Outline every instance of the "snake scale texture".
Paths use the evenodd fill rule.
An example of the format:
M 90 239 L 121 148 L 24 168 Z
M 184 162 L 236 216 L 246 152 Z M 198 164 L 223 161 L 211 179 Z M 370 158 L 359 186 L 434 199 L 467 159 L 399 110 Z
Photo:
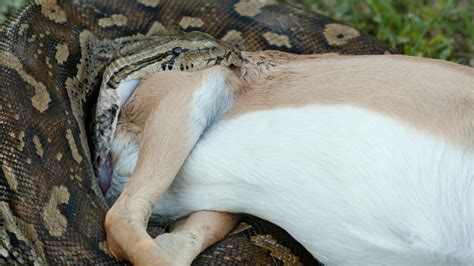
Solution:
M 75 264 L 125 264 L 108 256 L 103 228 L 103 219 L 108 208 L 96 183 L 92 169 L 87 126 L 90 122 L 100 80 L 91 78 L 85 69 L 95 69 L 98 78 L 104 67 L 94 64 L 94 59 L 85 60 L 90 38 L 104 42 L 141 35 L 166 34 L 181 31 L 201 31 L 237 45 L 244 50 L 273 49 L 302 54 L 324 53 L 363 54 L 379 54 L 387 52 L 388 48 L 365 34 L 320 15 L 270 1 L 205 0 L 38 0 L 20 12 L 2 27 L 0 36 L 0 264 L 48 264 L 52 265 Z M 194 264 L 252 264 L 269 265 L 298 264 L 313 265 L 318 262 L 300 245 L 281 229 L 269 223 L 253 217 L 246 217 L 234 232 L 223 241 L 205 251 L 195 260 Z M 152 226 L 149 234 L 158 234 L 161 230 Z

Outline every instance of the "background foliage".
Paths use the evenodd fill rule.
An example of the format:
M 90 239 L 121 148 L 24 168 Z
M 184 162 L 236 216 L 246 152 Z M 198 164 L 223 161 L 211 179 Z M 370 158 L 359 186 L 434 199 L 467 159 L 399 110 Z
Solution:
M 450 60 L 474 66 L 474 0 L 334 0 L 279 0 L 279 1 L 295 5 L 324 14 L 375 36 L 382 41 L 388 43 L 402 53 Z M 4 21 L 7 16 L 31 0 L 0 0 L 0 22 Z
M 9 15 L 21 7 L 30 2 L 32 2 L 32 0 L 0 0 L 0 23 L 1 23 L 7 19 Z
M 400 52 L 405 54 L 452 60 L 461 63 L 474 65 L 474 0 L 369 0 L 365 1 L 359 0 L 287 0 L 283 2 L 300 5 L 308 9 L 321 13 L 366 32 L 389 44 Z

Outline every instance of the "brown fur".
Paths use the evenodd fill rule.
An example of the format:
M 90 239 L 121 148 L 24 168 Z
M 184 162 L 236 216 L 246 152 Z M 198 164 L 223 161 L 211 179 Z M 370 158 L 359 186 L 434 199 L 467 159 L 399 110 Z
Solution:
M 260 53 L 245 53 L 244 57 L 251 58 L 251 63 L 245 65 L 245 77 L 246 83 L 227 120 L 246 113 L 262 110 L 320 104 L 342 104 L 353 105 L 371 109 L 402 121 L 426 133 L 440 137 L 460 145 L 472 145 L 474 140 L 474 69 L 443 61 L 403 56 L 386 55 L 380 56 L 346 56 L 332 55 L 288 56 L 287 62 L 266 68 L 254 62 L 262 61 L 269 65 L 268 58 L 261 60 L 265 55 L 282 57 L 281 52 L 264 52 Z

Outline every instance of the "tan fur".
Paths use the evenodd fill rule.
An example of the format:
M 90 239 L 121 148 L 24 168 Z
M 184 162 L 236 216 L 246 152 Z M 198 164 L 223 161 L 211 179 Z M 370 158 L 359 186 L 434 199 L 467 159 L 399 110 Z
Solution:
M 262 110 L 318 104 L 346 104 L 368 108 L 402 121 L 422 131 L 460 145 L 474 145 L 474 69 L 469 68 L 445 61 L 394 55 L 372 56 L 347 56 L 331 55 L 287 56 L 287 62 L 275 64 L 267 58 L 276 56 L 280 58 L 286 55 L 279 52 L 262 52 L 260 53 L 245 53 L 243 57 L 252 62 L 245 65 L 244 79 L 246 83 L 242 89 L 237 101 L 227 119 L 251 112 Z M 274 65 L 266 68 L 254 62 L 266 62 L 262 65 Z
M 342 104 L 360 106 L 390 116 L 424 132 L 444 139 L 455 144 L 464 146 L 474 144 L 474 70 L 447 62 L 402 56 L 348 56 L 326 55 L 298 56 L 272 51 L 255 53 L 244 53 L 245 65 L 234 72 L 225 72 L 227 81 L 236 96 L 235 103 L 225 119 L 232 119 L 247 113 L 278 108 L 295 108 L 306 105 L 325 104 Z M 127 131 L 140 141 L 140 153 L 136 169 L 122 194 L 107 215 L 105 223 L 109 247 L 114 255 L 140 265 L 188 263 L 202 250 L 226 235 L 238 219 L 236 216 L 223 213 L 205 212 L 194 213 L 171 233 L 153 240 L 145 231 L 145 226 L 155 202 L 165 193 L 197 141 L 193 134 L 190 119 L 192 95 L 210 72 L 206 70 L 192 73 L 174 72 L 164 72 L 151 75 L 144 79 L 125 107 L 117 128 L 117 135 Z M 197 240 L 197 244 L 188 245 L 192 239 Z M 177 253 L 182 259 L 176 260 Z

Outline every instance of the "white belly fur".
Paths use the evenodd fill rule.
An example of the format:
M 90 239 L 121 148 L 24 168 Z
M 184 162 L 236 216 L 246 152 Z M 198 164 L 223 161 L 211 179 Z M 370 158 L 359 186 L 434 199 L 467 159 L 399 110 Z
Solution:
M 474 261 L 474 153 L 470 150 L 464 150 L 410 128 L 395 120 L 366 109 L 350 106 L 319 106 L 254 112 L 230 120 L 220 121 L 207 130 L 188 159 L 169 191 L 153 210 L 156 215 L 175 218 L 197 210 L 215 210 L 248 213 L 270 221 L 285 229 L 319 259 L 324 263 L 357 265 L 378 264 L 403 264 L 420 265 L 469 264 Z

